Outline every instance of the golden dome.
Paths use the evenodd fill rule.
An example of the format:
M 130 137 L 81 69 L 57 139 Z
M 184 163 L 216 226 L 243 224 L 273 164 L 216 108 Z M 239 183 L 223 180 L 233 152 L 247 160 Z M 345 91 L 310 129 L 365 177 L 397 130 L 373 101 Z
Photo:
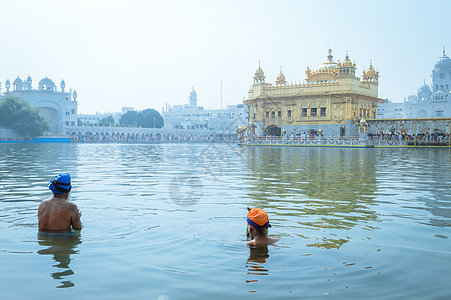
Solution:
M 278 76 L 277 75 L 276 84 L 280 85 L 278 84 L 286 84 L 286 79 L 282 72 L 282 67 Z
M 378 81 L 379 73 L 379 72 L 374 69 L 372 65 L 372 60 L 370 60 L 370 65 L 368 69 L 368 70 L 363 69 L 363 81 Z
M 263 70 L 259 67 L 256 71 L 255 73 L 255 77 L 263 77 L 264 75 L 264 74 Z
M 259 63 L 259 67 L 256 71 L 254 77 L 254 84 L 263 83 L 265 82 L 265 78 L 264 73 L 260 66 L 260 60 Z
M 341 66 L 348 67 L 355 66 L 350 60 L 348 55 L 348 51 L 346 51 L 346 55 L 345 59 L 341 65 Z

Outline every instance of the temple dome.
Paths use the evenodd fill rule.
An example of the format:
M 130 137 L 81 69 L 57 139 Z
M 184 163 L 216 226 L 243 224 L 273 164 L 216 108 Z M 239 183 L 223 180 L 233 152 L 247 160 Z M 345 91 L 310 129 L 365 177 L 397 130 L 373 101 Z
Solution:
M 46 77 L 39 81 L 38 88 L 40 90 L 52 91 L 56 91 L 56 86 L 54 82 L 50 79 Z
M 255 73 L 255 77 L 263 77 L 264 75 L 264 74 L 263 70 L 259 67 L 256 71 Z
M 260 66 L 260 62 L 259 61 L 259 66 L 255 73 L 254 78 L 254 84 L 260 83 L 264 83 L 265 82 L 265 78 L 264 73 Z
M 451 60 L 445 53 L 445 51 L 443 51 L 443 56 L 440 57 L 437 61 L 434 67 L 436 68 L 434 69 L 451 69 Z
M 14 80 L 13 85 L 18 84 L 22 84 L 23 83 L 22 78 L 21 80 L 19 76 Z
M 332 51 L 330 48 L 328 51 L 328 57 L 327 55 L 328 60 L 329 61 L 325 62 L 321 65 L 317 67 L 316 71 L 328 71 L 336 69 L 337 65 L 337 63 L 332 61 L 333 56 L 331 55 Z
M 426 93 L 431 94 L 431 90 L 429 86 L 425 83 L 418 89 L 418 93 Z

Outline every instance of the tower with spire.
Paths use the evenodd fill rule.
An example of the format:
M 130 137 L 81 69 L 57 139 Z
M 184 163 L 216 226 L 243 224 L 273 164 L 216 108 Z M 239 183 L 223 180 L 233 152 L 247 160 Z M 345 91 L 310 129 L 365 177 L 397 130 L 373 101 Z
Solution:
M 193 109 L 197 108 L 197 94 L 194 89 L 194 87 L 192 87 L 192 91 L 190 92 L 189 99 L 189 103 L 191 108 Z

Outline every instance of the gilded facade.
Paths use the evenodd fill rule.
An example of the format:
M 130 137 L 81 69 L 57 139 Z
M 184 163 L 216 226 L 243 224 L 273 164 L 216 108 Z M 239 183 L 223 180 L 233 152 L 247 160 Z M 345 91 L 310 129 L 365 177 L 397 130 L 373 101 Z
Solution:
M 314 70 L 307 68 L 306 73 L 307 77 L 303 83 L 289 84 L 281 71 L 274 84 L 266 83 L 264 73 L 260 66 L 255 73 L 253 85 L 249 92 L 249 98 L 243 102 L 249 107 L 249 121 L 257 136 L 266 134 L 277 135 L 284 133 L 290 134 L 315 133 L 321 132 L 325 136 L 348 136 L 357 135 L 357 126 L 362 118 L 368 118 L 375 119 L 377 115 L 377 105 L 380 100 L 378 96 L 378 84 L 379 72 L 374 69 L 371 62 L 368 69 L 363 71 L 362 78 L 356 77 L 356 64 L 351 61 L 347 53 L 343 61 L 333 62 L 332 49 L 328 50 L 327 61 Z

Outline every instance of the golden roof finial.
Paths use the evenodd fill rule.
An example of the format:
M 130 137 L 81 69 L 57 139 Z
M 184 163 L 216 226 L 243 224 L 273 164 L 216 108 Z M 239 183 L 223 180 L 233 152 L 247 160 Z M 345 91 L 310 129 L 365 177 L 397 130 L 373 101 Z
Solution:
M 329 49 L 328 52 L 328 56 L 327 57 L 329 62 L 332 62 L 332 59 L 333 57 L 331 53 L 332 53 L 332 49 Z

